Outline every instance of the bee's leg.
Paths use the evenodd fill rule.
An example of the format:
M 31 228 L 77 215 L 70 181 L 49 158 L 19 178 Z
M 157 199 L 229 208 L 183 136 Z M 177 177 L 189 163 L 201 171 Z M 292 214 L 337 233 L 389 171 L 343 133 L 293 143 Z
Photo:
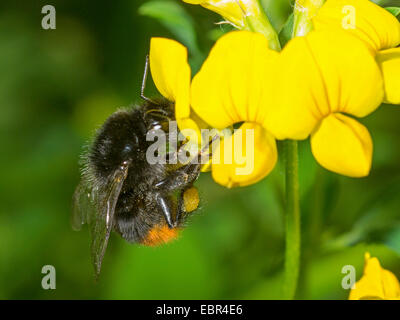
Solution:
M 181 190 L 179 195 L 178 202 L 176 217 L 174 222 L 175 226 L 179 225 L 181 219 L 186 213 L 184 202 L 184 195 L 185 191 L 189 188 L 186 188 Z
M 216 140 L 220 136 L 215 135 L 211 141 L 199 152 L 197 156 L 193 158 L 191 162 L 174 171 L 170 174 L 163 180 L 155 184 L 154 188 L 160 190 L 168 192 L 174 191 L 178 189 L 183 189 L 188 187 L 192 185 L 194 181 L 198 178 L 201 170 L 202 163 L 204 163 L 202 158 L 207 149 L 212 142 Z
M 169 192 L 185 188 L 192 185 L 192 184 L 198 177 L 200 173 L 201 164 L 190 163 L 172 172 L 163 180 L 155 184 L 155 189 L 161 190 L 165 192 Z
M 166 196 L 160 193 L 157 193 L 156 198 L 157 203 L 159 208 L 162 212 L 164 216 L 169 228 L 174 228 L 175 224 L 173 221 L 172 216 L 171 207 L 171 202 L 169 196 Z

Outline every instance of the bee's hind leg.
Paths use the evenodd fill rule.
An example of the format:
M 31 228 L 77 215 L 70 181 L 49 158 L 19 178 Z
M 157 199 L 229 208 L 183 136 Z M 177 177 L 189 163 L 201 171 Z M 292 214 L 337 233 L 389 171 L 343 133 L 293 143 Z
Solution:
M 178 199 L 177 211 L 174 223 L 175 225 L 175 227 L 179 225 L 186 212 L 184 201 L 184 195 L 185 191 L 189 188 L 181 189 Z
M 185 191 L 190 188 L 186 188 L 182 190 L 179 194 L 175 217 L 173 217 L 172 212 L 173 205 L 170 197 L 158 193 L 156 197 L 158 206 L 160 210 L 161 210 L 169 228 L 171 229 L 177 227 L 180 223 L 181 219 L 183 218 L 186 213 L 184 201 L 184 195 Z
M 174 228 L 175 224 L 175 222 L 173 222 L 172 212 L 171 207 L 172 209 L 171 201 L 170 197 L 162 194 L 161 193 L 157 193 L 156 197 L 156 201 L 159 208 L 163 214 L 168 226 L 170 229 Z

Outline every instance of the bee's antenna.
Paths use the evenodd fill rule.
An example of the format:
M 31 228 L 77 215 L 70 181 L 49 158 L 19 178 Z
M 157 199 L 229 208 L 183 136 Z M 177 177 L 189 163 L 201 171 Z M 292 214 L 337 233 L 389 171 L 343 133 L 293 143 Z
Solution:
M 143 77 L 141 89 L 141 95 L 140 95 L 143 100 L 153 104 L 157 104 L 154 101 L 144 95 L 144 92 L 146 85 L 148 73 L 149 63 L 149 55 L 146 56 L 145 65 L 144 73 Z
M 213 139 L 209 140 L 207 144 L 199 151 L 197 159 L 198 159 L 202 162 L 203 157 L 208 157 L 213 154 L 211 153 L 209 149 L 212 144 L 218 139 L 220 139 L 220 135 L 219 134 L 215 134 L 212 138 Z
M 200 152 L 200 154 L 204 154 L 208 149 L 214 142 L 215 141 L 218 139 L 220 139 L 220 135 L 219 134 L 215 134 L 212 138 L 203 148 Z

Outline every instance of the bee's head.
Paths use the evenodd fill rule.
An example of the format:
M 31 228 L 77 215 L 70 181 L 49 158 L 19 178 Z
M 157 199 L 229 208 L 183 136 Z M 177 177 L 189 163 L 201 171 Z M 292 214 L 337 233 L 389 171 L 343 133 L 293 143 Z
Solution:
M 147 131 L 161 129 L 167 133 L 169 129 L 169 122 L 175 119 L 174 114 L 174 103 L 170 102 L 165 99 L 159 99 L 152 102 L 147 102 L 143 107 L 143 120 Z

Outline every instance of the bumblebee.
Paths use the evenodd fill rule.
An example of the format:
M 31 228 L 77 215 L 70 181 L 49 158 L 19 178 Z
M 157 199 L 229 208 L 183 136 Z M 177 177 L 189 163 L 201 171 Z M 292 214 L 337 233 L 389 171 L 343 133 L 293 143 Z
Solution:
M 80 230 L 83 224 L 88 223 L 91 236 L 91 256 L 97 278 L 100 273 L 102 263 L 111 232 L 114 231 L 122 236 L 126 241 L 151 246 L 159 245 L 177 237 L 179 230 L 184 227 L 189 213 L 197 209 L 199 202 L 198 191 L 193 185 L 199 175 L 201 167 L 200 161 L 192 161 L 184 165 L 172 165 L 168 163 L 150 164 L 146 159 L 146 152 L 152 142 L 146 141 L 148 131 L 168 128 L 168 122 L 174 120 L 174 103 L 164 99 L 151 100 L 144 96 L 144 85 L 146 80 L 148 60 L 146 65 L 141 94 L 144 103 L 131 109 L 117 111 L 110 116 L 96 133 L 93 142 L 83 156 L 82 178 L 73 196 L 72 226 L 76 230 Z

